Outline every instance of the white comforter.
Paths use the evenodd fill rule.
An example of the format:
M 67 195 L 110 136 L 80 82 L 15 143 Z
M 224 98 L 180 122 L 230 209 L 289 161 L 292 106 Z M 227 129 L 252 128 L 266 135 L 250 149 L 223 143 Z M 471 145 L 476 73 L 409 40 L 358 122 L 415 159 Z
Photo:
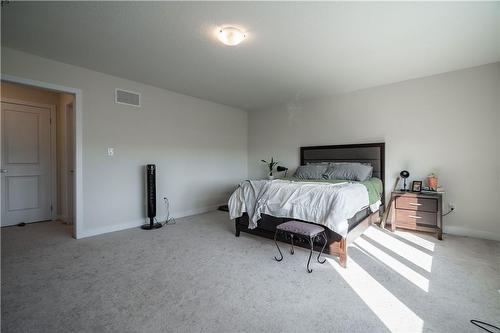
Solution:
M 228 202 L 230 217 L 232 219 L 242 216 L 245 211 L 249 216 L 249 229 L 257 228 L 257 221 L 261 218 L 261 214 L 266 214 L 277 217 L 292 218 L 321 224 L 345 237 L 348 230 L 348 219 L 352 218 L 357 212 L 369 206 L 369 198 L 367 189 L 364 185 L 356 183 L 337 183 L 339 184 L 298 182 L 283 180 L 275 180 L 271 181 L 265 180 L 247 180 L 240 185 L 231 196 Z

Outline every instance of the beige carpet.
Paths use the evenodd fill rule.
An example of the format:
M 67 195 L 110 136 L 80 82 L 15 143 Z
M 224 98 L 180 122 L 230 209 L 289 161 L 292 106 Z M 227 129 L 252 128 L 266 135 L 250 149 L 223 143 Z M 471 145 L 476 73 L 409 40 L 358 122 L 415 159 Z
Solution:
M 243 233 L 240 238 L 234 237 L 233 224 L 222 211 L 180 219 L 176 224 L 152 232 L 134 229 L 78 240 L 70 238 L 68 227 L 55 221 L 2 229 L 1 332 L 302 332 L 482 332 L 468 323 L 472 317 L 500 326 L 500 244 L 496 242 L 446 235 L 441 243 L 431 236 L 402 232 L 392 233 L 372 226 L 350 249 L 349 268 L 344 270 L 332 258 L 323 265 L 314 262 L 312 275 L 305 272 L 308 251 L 298 249 L 293 257 L 284 251 L 285 259 L 279 263 L 273 260 L 276 250 L 272 241 Z

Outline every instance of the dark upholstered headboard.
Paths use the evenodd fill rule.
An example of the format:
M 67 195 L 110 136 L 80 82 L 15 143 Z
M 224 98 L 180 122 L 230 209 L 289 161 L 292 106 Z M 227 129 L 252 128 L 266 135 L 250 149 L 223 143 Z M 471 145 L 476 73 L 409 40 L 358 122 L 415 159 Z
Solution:
M 367 143 L 363 144 L 352 144 L 340 145 L 320 146 L 300 147 L 300 164 L 305 165 L 309 163 L 332 162 L 353 162 L 370 163 L 373 167 L 373 176 L 381 179 L 385 187 L 385 143 Z M 382 196 L 382 204 L 385 200 L 385 193 Z

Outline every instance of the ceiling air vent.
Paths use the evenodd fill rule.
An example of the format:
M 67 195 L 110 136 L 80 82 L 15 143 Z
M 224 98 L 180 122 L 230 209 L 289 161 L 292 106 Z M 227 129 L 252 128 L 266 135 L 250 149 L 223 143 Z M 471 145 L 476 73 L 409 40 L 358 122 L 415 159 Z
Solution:
M 140 93 L 139 93 L 128 91 L 121 89 L 115 89 L 115 103 L 128 105 L 138 107 L 142 106 L 141 105 L 141 97 Z

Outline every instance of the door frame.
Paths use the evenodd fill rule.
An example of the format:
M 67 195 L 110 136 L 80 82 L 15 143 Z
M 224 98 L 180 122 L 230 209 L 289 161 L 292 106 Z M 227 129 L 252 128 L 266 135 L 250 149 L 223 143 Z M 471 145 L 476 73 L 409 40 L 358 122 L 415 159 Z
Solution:
M 65 202 L 62 204 L 61 210 L 63 219 L 66 223 L 73 224 L 74 222 L 74 209 L 73 204 L 75 171 L 74 170 L 74 161 L 70 161 L 70 157 L 74 156 L 74 145 L 67 144 L 68 138 L 72 138 L 70 142 L 74 142 L 74 124 L 73 120 L 75 119 L 74 108 L 74 101 L 64 104 L 64 110 L 60 110 L 64 113 L 64 136 L 66 139 L 66 143 L 64 146 L 64 156 L 66 160 L 64 163 L 65 167 L 60 170 L 65 179 L 63 193 L 66 198 Z M 71 117 L 69 117 L 69 108 L 71 105 Z M 70 170 L 69 165 L 70 163 L 73 167 L 73 171 Z M 72 199 L 68 201 L 68 197 Z
M 72 94 L 75 96 L 74 101 L 74 157 L 75 177 L 73 201 L 74 212 L 73 237 L 77 239 L 82 238 L 83 234 L 83 223 L 84 219 L 83 200 L 83 134 L 82 99 L 82 93 L 81 89 L 54 84 L 15 76 L 9 75 L 1 74 L 1 80 L 3 81 L 15 83 L 52 90 L 58 92 L 62 92 Z
M 49 186 L 51 206 L 51 210 L 50 215 L 52 221 L 58 218 L 57 211 L 58 211 L 57 198 L 58 191 L 57 190 L 57 167 L 56 144 L 56 105 L 39 103 L 17 99 L 9 98 L 5 97 L 1 97 L 1 102 L 9 103 L 11 104 L 22 105 L 47 109 L 49 109 L 50 115 L 49 114 L 50 120 L 50 153 L 50 186 Z M 3 211 L 2 213 L 2 219 L 4 218 Z

